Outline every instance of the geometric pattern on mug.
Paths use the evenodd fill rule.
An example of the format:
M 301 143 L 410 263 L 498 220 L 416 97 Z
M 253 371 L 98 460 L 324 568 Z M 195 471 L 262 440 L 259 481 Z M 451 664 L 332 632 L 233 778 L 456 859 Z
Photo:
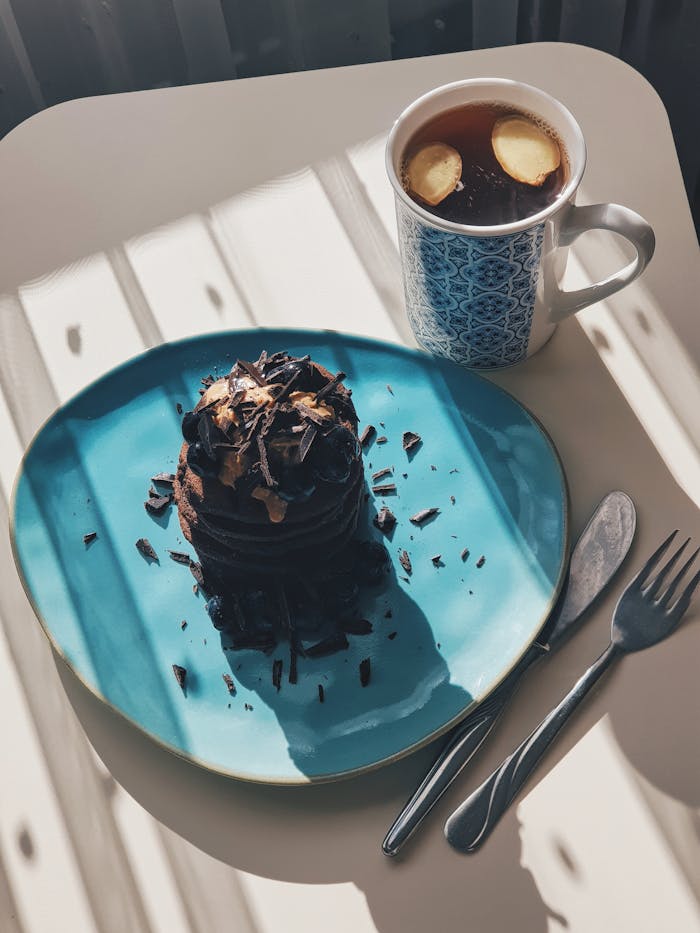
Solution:
M 450 233 L 425 225 L 402 203 L 397 201 L 397 215 L 408 318 L 417 341 L 426 350 L 472 368 L 494 368 L 511 365 L 526 358 L 536 293 L 544 231 L 544 223 L 520 232 L 504 236 L 480 237 Z

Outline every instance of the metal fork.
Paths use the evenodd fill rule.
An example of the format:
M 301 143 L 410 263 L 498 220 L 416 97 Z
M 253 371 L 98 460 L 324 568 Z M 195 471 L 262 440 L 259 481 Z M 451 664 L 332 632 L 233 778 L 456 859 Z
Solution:
M 688 538 L 652 579 L 651 573 L 657 563 L 667 551 L 678 532 L 674 531 L 655 552 L 623 592 L 614 611 L 609 646 L 577 682 L 566 696 L 487 780 L 466 799 L 447 820 L 444 831 L 448 842 L 459 851 L 472 852 L 481 846 L 534 770 L 548 748 L 570 716 L 605 671 L 625 654 L 643 650 L 663 640 L 675 631 L 689 606 L 693 594 L 700 581 L 700 570 L 696 573 L 675 601 L 675 594 L 699 552 L 699 547 L 688 559 L 665 589 L 663 585 L 690 541 Z

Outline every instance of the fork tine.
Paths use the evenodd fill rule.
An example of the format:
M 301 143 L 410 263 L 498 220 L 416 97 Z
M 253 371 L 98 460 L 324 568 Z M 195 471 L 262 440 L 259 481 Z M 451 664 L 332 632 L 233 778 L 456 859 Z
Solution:
M 676 621 L 679 621 L 687 609 L 694 593 L 700 581 L 700 571 L 698 571 L 691 580 L 677 600 L 668 610 L 668 613 L 677 617 Z
M 646 597 L 653 598 L 660 592 L 662 585 L 677 562 L 690 541 L 688 537 L 650 582 L 648 587 L 645 592 Z M 672 587 L 676 585 L 689 565 L 689 563 L 684 566 L 680 574 L 675 577 L 671 586 Z M 690 562 L 695 558 L 694 554 Z
M 670 603 L 681 581 L 692 564 L 700 551 L 699 547 L 688 559 L 673 579 L 658 601 L 659 606 L 663 608 L 667 607 Z M 651 586 L 648 591 L 650 592 Z
M 675 529 L 653 554 L 633 579 L 628 587 L 638 583 L 640 587 L 644 585 L 650 573 L 660 558 L 666 551 L 671 543 L 678 533 Z

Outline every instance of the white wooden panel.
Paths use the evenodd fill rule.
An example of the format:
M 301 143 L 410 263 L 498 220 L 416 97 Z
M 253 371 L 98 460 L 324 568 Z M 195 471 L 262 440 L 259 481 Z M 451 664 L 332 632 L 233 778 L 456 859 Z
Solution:
M 384 164 L 384 153 L 386 142 L 386 134 L 382 134 L 352 146 L 347 152 L 349 159 L 362 182 L 373 205 L 396 249 L 398 252 L 398 240 L 393 191 L 388 179 Z
M 3 632 L 0 626 L 0 708 L 2 712 L 2 741 L 4 749 L 11 749 L 11 754 L 4 754 L 0 771 L 0 841 L 9 882 L 23 927 L 29 933 L 54 933 L 58 928 L 76 933 L 91 933 L 94 929 L 92 916 L 46 765 Z
M 245 306 L 226 268 L 209 230 L 204 215 L 190 215 L 177 222 L 126 243 L 126 253 L 148 304 L 165 340 L 171 340 L 188 335 L 228 328 L 247 326 L 250 322 Z
M 9 500 L 16 471 L 22 455 L 22 448 L 13 424 L 6 400 L 0 387 L 0 485 L 5 494 L 5 498 Z
M 159 834 L 155 821 L 135 800 L 116 784 L 112 802 L 114 816 L 124 841 L 124 845 L 152 933 L 191 933 L 173 877 L 164 858 Z
M 255 917 L 259 933 L 344 933 L 378 933 L 364 896 L 353 883 L 317 885 L 288 883 L 240 872 L 240 878 Z
M 317 328 L 334 327 L 387 339 L 396 339 L 394 329 L 377 294 L 317 178 L 309 169 L 278 179 L 218 205 L 212 210 L 236 279 L 249 299 L 256 320 L 270 326 L 312 327 Z
M 139 335 L 119 284 L 105 255 L 96 254 L 24 286 L 19 291 L 21 301 L 54 385 L 61 399 L 68 398 L 88 383 L 142 348 Z
M 617 933 L 657 933 L 664 930 L 692 933 L 700 932 L 700 909 L 656 822 L 651 818 L 629 766 L 617 746 L 606 720 L 599 722 L 524 799 L 518 809 L 523 847 L 522 864 L 531 872 L 541 896 L 552 912 L 565 919 L 567 933 L 610 931 Z

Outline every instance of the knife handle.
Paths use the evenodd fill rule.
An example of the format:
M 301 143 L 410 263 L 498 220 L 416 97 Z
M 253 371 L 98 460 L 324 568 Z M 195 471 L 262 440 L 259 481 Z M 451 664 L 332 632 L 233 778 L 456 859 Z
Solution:
M 485 741 L 516 688 L 518 682 L 530 664 L 539 659 L 546 649 L 534 643 L 504 682 L 455 729 L 425 778 L 406 804 L 388 832 L 382 844 L 382 850 L 388 856 L 395 856 L 414 832 L 425 817 Z
M 450 845 L 462 852 L 473 852 L 483 844 L 533 772 L 549 747 L 571 715 L 601 676 L 620 654 L 619 649 L 612 643 L 578 681 L 564 698 L 542 721 L 518 747 L 452 814 L 445 823 L 444 832 Z

